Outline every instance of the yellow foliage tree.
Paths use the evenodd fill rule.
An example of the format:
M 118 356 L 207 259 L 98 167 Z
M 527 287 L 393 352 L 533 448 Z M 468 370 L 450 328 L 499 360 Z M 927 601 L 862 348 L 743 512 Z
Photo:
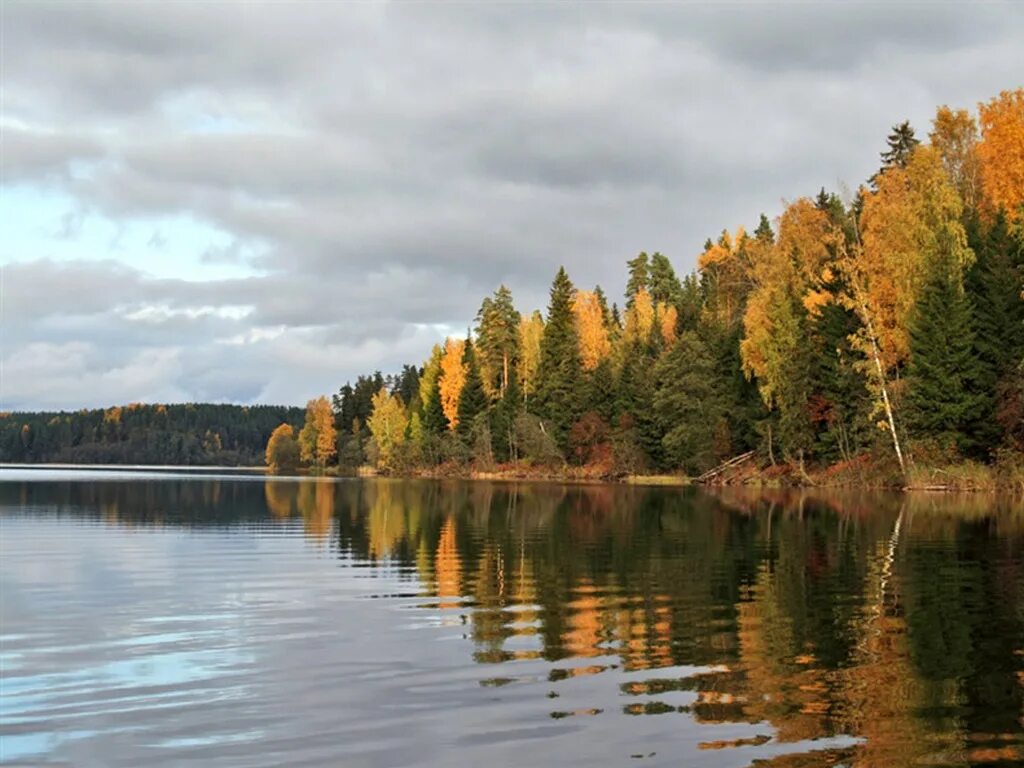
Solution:
M 460 395 L 467 376 L 467 371 L 463 361 L 463 356 L 465 341 L 450 336 L 445 343 L 444 354 L 441 361 L 441 372 L 437 382 L 440 389 L 442 408 L 449 424 L 449 428 L 453 430 L 458 426 L 458 408 Z
M 334 415 L 330 403 L 326 397 L 322 396 L 307 403 L 305 422 L 298 439 L 301 461 L 323 468 L 336 455 L 337 437 L 334 425 Z
M 978 149 L 984 192 L 988 208 L 993 211 L 1003 208 L 1011 220 L 1020 220 L 1024 215 L 1024 114 L 1024 87 L 1003 92 L 986 103 L 979 104 L 979 111 L 982 139 Z
M 573 298 L 573 310 L 576 322 L 582 368 L 589 371 L 597 367 L 598 363 L 609 355 L 612 348 L 604 318 L 604 312 L 594 291 L 578 290 Z
M 749 289 L 749 263 L 746 251 L 747 237 L 744 228 L 740 226 L 733 237 L 724 230 L 718 241 L 705 250 L 698 259 L 698 265 L 706 281 L 713 285 L 714 302 L 705 305 L 703 312 L 716 322 L 727 327 L 731 326 L 740 321 L 740 314 L 746 294 Z
M 965 205 L 970 208 L 974 208 L 980 200 L 981 177 L 977 150 L 978 144 L 978 130 L 976 122 L 965 109 L 953 110 L 947 106 L 943 106 L 938 109 L 933 122 L 933 129 L 929 136 L 932 146 L 937 149 L 948 174 Z
M 442 347 L 436 343 L 432 349 L 430 358 L 425 362 L 422 375 L 420 376 L 419 393 L 421 400 L 423 409 L 426 410 L 428 406 L 435 387 L 438 386 L 438 382 L 441 374 L 441 363 L 443 355 Z
M 634 295 L 632 305 L 626 310 L 625 327 L 626 338 L 632 341 L 647 342 L 650 338 L 655 321 L 655 306 L 649 293 L 646 288 L 642 288 Z
M 273 432 L 268 441 L 265 452 L 265 463 L 272 472 L 290 471 L 296 468 L 299 462 L 299 449 L 292 426 L 288 424 L 281 424 Z
M 905 168 L 895 166 L 888 168 L 877 177 L 877 192 L 866 193 L 861 221 L 863 247 L 858 255 L 857 266 L 863 280 L 867 308 L 874 320 L 874 330 L 883 364 L 887 371 L 903 365 L 909 358 L 909 318 L 929 267 L 938 256 L 940 248 L 947 249 L 952 263 L 966 268 L 973 260 L 973 252 L 967 247 L 966 234 L 961 222 L 962 201 L 944 167 L 939 151 L 932 147 L 918 147 Z
M 532 315 L 521 319 L 519 331 L 520 337 L 520 354 L 518 375 L 525 402 L 535 393 L 537 385 L 537 373 L 540 362 L 540 347 L 544 329 L 544 321 L 539 311 L 534 311 Z
M 372 411 L 366 423 L 377 445 L 378 451 L 377 463 L 379 468 L 388 469 L 393 468 L 399 447 L 405 442 L 405 433 L 408 419 L 404 405 L 399 397 L 389 393 L 383 386 L 372 399 Z
M 660 329 L 663 340 L 666 346 L 671 346 L 675 341 L 677 337 L 678 312 L 675 306 L 666 304 L 663 302 L 658 304 L 658 313 L 660 320 Z

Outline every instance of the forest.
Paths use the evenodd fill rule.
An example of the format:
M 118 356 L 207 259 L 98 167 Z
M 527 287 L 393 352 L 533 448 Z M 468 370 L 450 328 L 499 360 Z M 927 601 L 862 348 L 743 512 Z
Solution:
M 304 411 L 300 408 L 276 406 L 250 406 L 206 404 L 158 405 L 131 404 L 126 406 L 70 412 L 0 413 L 0 462 L 42 463 L 251 466 L 262 465 L 265 446 L 273 430 L 283 423 L 302 424 Z
M 822 190 L 787 202 L 776 221 L 762 216 L 752 231 L 727 229 L 705 243 L 694 272 L 679 276 L 664 253 L 641 253 L 627 261 L 624 300 L 621 307 L 599 287 L 580 288 L 559 268 L 551 285 L 547 313 L 519 311 L 505 285 L 483 300 L 467 338 L 449 338 L 424 360 L 390 376 L 371 372 L 308 404 L 303 426 L 283 422 L 267 444 L 266 461 L 273 470 L 371 467 L 383 473 L 532 472 L 593 477 L 670 472 L 695 476 L 733 457 L 749 455 L 759 474 L 802 482 L 840 480 L 947 482 L 952 473 L 1024 473 L 1024 91 L 1016 88 L 979 104 L 976 111 L 939 107 L 925 138 L 903 121 L 887 136 L 878 171 L 852 194 Z

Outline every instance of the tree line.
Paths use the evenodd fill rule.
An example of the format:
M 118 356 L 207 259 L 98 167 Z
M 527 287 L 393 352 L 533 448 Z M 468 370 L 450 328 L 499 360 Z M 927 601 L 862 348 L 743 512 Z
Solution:
M 373 372 L 343 386 L 332 400 L 311 401 L 302 433 L 278 436 L 287 455 L 318 466 L 371 464 L 392 473 L 446 465 L 488 468 L 509 463 L 551 467 L 574 463 L 604 473 L 679 470 L 696 474 L 747 450 L 804 474 L 806 464 L 856 463 L 863 456 L 881 457 L 905 473 L 914 462 L 936 464 L 967 459 L 986 463 L 1024 446 L 1024 91 L 1017 88 L 978 105 L 977 114 L 941 107 L 924 142 L 906 121 L 889 134 L 879 171 L 847 199 L 826 190 L 788 202 L 774 223 L 762 215 L 752 234 L 741 228 L 706 241 L 695 271 L 680 277 L 663 253 L 641 253 L 628 261 L 624 304 L 610 303 L 602 288 L 577 288 L 562 267 L 552 282 L 547 311 L 521 314 L 505 285 L 482 302 L 471 333 L 435 346 L 427 360 L 390 377 Z M 277 447 L 268 445 L 268 463 L 274 465 Z
M 214 465 L 223 466 L 255 466 L 262 463 L 266 444 L 273 430 L 282 423 L 302 424 L 303 409 L 283 406 L 250 406 L 211 404 L 150 405 L 132 404 L 125 406 L 69 412 L 0 413 L 0 461 L 33 463 Z

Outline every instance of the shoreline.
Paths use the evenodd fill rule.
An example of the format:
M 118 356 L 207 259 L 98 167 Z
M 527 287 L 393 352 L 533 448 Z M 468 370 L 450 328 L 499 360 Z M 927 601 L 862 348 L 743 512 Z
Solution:
M 931 482 L 936 473 L 948 474 L 949 470 L 937 468 L 922 469 L 918 473 L 931 473 L 926 481 L 919 477 L 899 482 L 897 478 L 867 471 L 854 478 L 847 473 L 836 473 L 836 465 L 812 470 L 805 481 L 790 467 L 765 467 L 703 482 L 694 477 L 664 473 L 616 475 L 589 473 L 583 468 L 563 472 L 542 471 L 535 468 L 520 468 L 500 470 L 419 470 L 391 473 L 378 471 L 370 467 L 361 467 L 351 471 L 339 471 L 336 466 L 321 472 L 305 470 L 284 474 L 276 474 L 262 466 L 31 463 L 2 462 L 0 470 L 132 473 L 211 475 L 233 475 L 239 477 L 264 477 L 268 479 L 302 479 L 323 477 L 336 479 L 373 478 L 400 480 L 462 480 L 521 483 L 551 483 L 571 485 L 607 484 L 646 487 L 682 488 L 686 487 L 719 488 L 744 488 L 755 490 L 812 489 L 843 491 L 879 491 L 924 494 L 1007 494 L 1024 495 L 1024 489 L 1019 478 L 1007 481 L 997 477 L 993 467 L 983 467 L 985 473 L 982 478 L 950 475 L 950 482 Z

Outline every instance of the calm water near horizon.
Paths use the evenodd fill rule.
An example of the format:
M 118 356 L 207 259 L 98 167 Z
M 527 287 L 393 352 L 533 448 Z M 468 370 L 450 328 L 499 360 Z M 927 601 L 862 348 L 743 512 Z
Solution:
M 548 766 L 1004 766 L 1024 764 L 1024 508 L 994 497 L 724 490 L 437 481 L 300 479 L 0 469 L 0 764 L 93 766 Z

